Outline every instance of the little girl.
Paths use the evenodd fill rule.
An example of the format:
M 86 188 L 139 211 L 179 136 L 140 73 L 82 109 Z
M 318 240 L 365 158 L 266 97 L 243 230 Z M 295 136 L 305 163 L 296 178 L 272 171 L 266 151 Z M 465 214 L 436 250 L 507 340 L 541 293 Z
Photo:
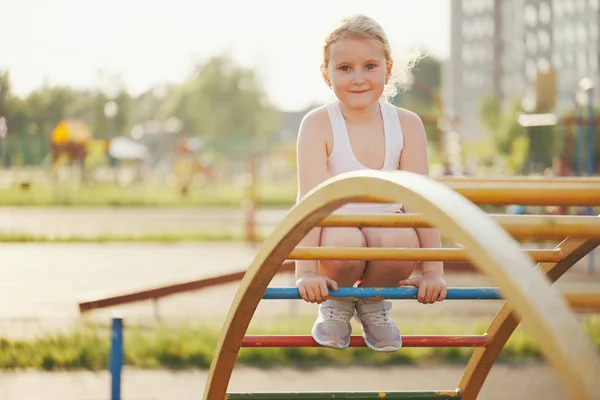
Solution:
M 343 20 L 326 38 L 321 69 L 324 80 L 333 91 L 335 100 L 308 113 L 301 122 L 297 144 L 298 200 L 317 185 L 338 174 L 358 170 L 405 170 L 428 175 L 427 141 L 423 124 L 419 117 L 411 112 L 394 106 L 381 99 L 387 98 L 393 67 L 390 45 L 381 26 L 369 17 L 358 15 Z M 312 331 L 313 338 L 321 345 L 338 349 L 348 347 L 351 334 L 351 319 L 355 314 L 363 329 L 363 336 L 367 345 L 376 351 L 396 351 L 402 344 L 399 328 L 390 317 L 391 302 L 387 301 L 352 301 L 325 299 L 329 288 L 335 291 L 339 287 L 351 287 L 361 279 L 363 287 L 387 287 L 409 285 L 418 288 L 418 300 L 427 305 L 446 298 L 446 285 L 443 278 L 443 264 L 439 262 L 422 262 L 422 276 L 410 279 L 417 263 L 402 261 L 372 261 L 298 260 L 296 264 L 296 280 L 301 297 L 308 302 L 319 304 L 318 316 Z M 358 228 L 350 227 L 316 228 L 311 230 L 300 242 L 300 246 L 347 247 L 394 247 L 398 248 L 441 247 L 437 228 Z M 360 204 L 344 204 L 335 213 L 395 213 L 401 208 L 400 204 Z

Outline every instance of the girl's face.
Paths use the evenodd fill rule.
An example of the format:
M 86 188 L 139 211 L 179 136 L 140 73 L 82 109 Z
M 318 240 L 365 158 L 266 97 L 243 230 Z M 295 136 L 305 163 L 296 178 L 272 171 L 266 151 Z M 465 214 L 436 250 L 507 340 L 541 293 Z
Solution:
M 386 81 L 392 69 L 392 65 L 386 61 L 385 55 L 381 45 L 370 39 L 345 39 L 334 42 L 329 48 L 329 63 L 323 71 L 324 79 L 332 88 L 337 98 L 346 105 L 352 108 L 364 108 L 378 101 L 383 93 Z

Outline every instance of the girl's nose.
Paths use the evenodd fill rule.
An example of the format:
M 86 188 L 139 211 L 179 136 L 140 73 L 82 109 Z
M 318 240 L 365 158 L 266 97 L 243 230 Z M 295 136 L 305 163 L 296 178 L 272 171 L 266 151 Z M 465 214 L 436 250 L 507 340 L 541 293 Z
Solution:
M 353 80 L 352 80 L 354 84 L 359 84 L 364 82 L 364 75 L 360 72 L 355 72 L 354 77 L 353 75 Z

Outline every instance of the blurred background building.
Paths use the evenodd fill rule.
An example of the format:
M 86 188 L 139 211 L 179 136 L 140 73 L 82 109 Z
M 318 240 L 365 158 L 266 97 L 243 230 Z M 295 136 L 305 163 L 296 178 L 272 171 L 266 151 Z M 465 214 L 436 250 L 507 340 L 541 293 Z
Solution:
M 444 97 L 447 101 L 445 108 L 458 118 L 464 140 L 480 140 L 484 134 L 477 110 L 479 104 L 484 96 L 493 94 L 504 108 L 512 101 L 524 98 L 525 109 L 531 101 L 538 74 L 554 70 L 556 77 L 556 102 L 554 111 L 559 114 L 573 108 L 574 97 L 579 81 L 586 77 L 599 77 L 600 28 L 600 0 L 451 0 L 451 55 L 447 66 Z

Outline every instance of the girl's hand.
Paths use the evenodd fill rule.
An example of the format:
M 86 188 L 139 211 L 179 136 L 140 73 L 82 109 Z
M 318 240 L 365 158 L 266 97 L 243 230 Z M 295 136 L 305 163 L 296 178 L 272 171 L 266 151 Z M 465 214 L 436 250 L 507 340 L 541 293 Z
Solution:
M 329 293 L 328 291 L 328 287 L 335 291 L 338 289 L 338 283 L 328 277 L 315 274 L 311 274 L 300 277 L 296 282 L 301 298 L 307 302 L 320 304 L 325 301 Z
M 425 274 L 419 277 L 415 277 L 400 281 L 398 286 L 412 286 L 418 288 L 418 302 L 425 304 L 432 304 L 438 301 L 442 301 L 446 298 L 447 292 L 446 283 L 442 277 L 443 276 L 435 275 Z

